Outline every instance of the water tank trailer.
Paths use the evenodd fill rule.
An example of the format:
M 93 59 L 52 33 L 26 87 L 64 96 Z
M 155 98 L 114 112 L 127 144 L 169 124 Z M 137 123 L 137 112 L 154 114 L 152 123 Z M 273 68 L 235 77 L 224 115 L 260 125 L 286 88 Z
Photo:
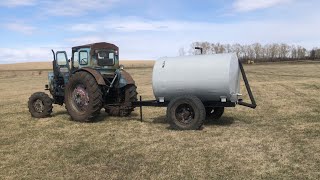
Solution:
M 205 121 L 209 119 L 213 120 L 218 119 L 222 116 L 225 107 L 234 107 L 238 104 L 244 106 L 249 107 L 254 109 L 257 106 L 242 64 L 238 59 L 236 55 L 232 53 L 226 53 L 226 54 L 204 55 L 173 57 L 167 57 L 159 59 L 154 65 L 152 78 L 153 92 L 156 100 L 147 101 L 143 101 L 140 95 L 140 101 L 133 102 L 133 106 L 140 107 L 140 116 L 142 121 L 142 106 L 167 107 L 167 120 L 169 121 L 171 128 L 182 130 L 195 130 L 200 129 Z M 251 103 L 242 102 L 240 91 L 240 74 L 242 74 L 244 83 L 251 101 Z

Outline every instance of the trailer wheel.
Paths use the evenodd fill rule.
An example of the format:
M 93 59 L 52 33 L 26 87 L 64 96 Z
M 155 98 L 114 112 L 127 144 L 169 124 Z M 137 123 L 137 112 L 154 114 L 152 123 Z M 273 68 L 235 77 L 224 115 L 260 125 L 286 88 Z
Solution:
M 182 96 L 178 97 L 170 102 L 167 108 L 167 118 L 170 124 L 170 127 L 174 129 L 181 130 L 197 130 L 201 128 L 205 119 L 205 108 L 203 104 L 200 99 L 194 96 L 190 96 L 186 95 L 187 96 Z
M 102 107 L 103 98 L 102 97 L 102 92 L 94 77 L 88 72 L 80 71 L 71 76 L 69 81 L 66 86 L 65 95 L 65 102 L 67 110 L 73 120 L 84 122 L 92 120 L 96 116 L 98 115 Z
M 36 92 L 30 96 L 28 103 L 28 107 L 30 114 L 31 112 L 32 117 L 39 118 L 44 118 L 49 116 L 52 112 L 53 107 L 51 98 L 45 93 L 41 92 Z
M 216 120 L 220 119 L 224 112 L 224 107 L 207 107 L 205 108 L 206 110 L 206 122 L 209 122 L 211 120 Z

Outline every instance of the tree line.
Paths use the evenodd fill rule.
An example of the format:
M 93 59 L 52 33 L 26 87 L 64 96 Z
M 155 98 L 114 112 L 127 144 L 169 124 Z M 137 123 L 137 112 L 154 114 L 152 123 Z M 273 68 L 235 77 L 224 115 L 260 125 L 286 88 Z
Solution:
M 235 53 L 238 57 L 240 59 L 245 61 L 248 60 L 259 62 L 276 61 L 283 61 L 306 60 L 320 60 L 320 48 L 314 48 L 310 50 L 298 45 L 290 45 L 283 43 L 279 43 L 267 44 L 263 45 L 259 43 L 250 44 L 246 45 L 236 44 L 227 44 L 204 42 L 193 42 L 190 46 L 190 48 L 187 53 L 184 48 L 179 49 L 179 55 L 182 56 L 187 54 L 194 55 L 200 54 L 200 50 L 194 48 L 198 47 L 202 48 L 203 54 L 208 54 L 231 53 Z

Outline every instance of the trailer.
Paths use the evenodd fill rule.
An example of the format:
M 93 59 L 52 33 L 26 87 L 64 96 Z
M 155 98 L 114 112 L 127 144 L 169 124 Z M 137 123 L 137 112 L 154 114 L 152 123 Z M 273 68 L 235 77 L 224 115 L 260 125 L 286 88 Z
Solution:
M 138 101 L 132 102 L 132 106 L 140 108 L 140 120 L 143 121 L 143 107 L 166 107 L 167 111 L 166 116 L 171 128 L 181 130 L 196 130 L 201 128 L 206 119 L 217 120 L 222 116 L 226 107 L 233 107 L 239 105 L 255 109 L 257 105 L 244 69 L 242 64 L 235 54 L 219 54 L 215 55 L 204 55 L 169 58 L 163 58 L 157 61 L 154 66 L 152 81 L 155 100 L 149 100 L 143 101 L 141 95 Z M 241 74 L 248 94 L 251 102 L 246 102 L 241 99 L 240 88 L 240 74 Z

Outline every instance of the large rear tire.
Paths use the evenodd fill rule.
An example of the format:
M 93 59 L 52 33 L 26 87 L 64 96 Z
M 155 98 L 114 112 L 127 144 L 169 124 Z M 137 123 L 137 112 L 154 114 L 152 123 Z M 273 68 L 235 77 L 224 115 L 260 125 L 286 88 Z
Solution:
M 194 96 L 191 96 L 187 95 L 185 96 L 181 96 L 174 99 L 170 102 L 167 108 L 167 118 L 170 124 L 170 127 L 174 129 L 181 130 L 197 130 L 201 129 L 202 126 L 206 116 L 205 111 L 206 113 L 205 108 L 203 104 L 200 99 Z
M 66 84 L 65 97 L 65 101 L 66 107 L 68 112 L 72 118 L 74 120 L 82 122 L 86 122 L 91 121 L 94 117 L 98 115 L 102 107 L 103 101 L 102 92 L 94 77 L 89 73 L 84 71 L 80 71 L 71 76 L 67 85 Z
M 134 108 L 131 103 L 137 101 L 137 88 L 134 84 L 130 84 L 130 85 L 125 86 L 123 90 L 123 101 L 121 105 L 117 106 L 110 106 L 106 107 L 106 112 L 111 116 L 125 117 L 130 116 L 133 110 L 134 112 Z
M 29 111 L 30 112 L 32 117 L 39 118 L 44 118 L 49 116 L 52 112 L 53 107 L 52 104 L 52 100 L 46 93 L 40 92 L 36 92 L 30 96 L 28 103 L 28 107 Z
M 136 85 L 132 84 L 125 86 L 125 104 L 128 104 L 129 106 L 127 108 L 123 109 L 120 110 L 120 115 L 121 117 L 125 117 L 130 115 L 133 110 L 134 112 L 134 107 L 132 106 L 132 102 L 133 102 L 137 101 L 137 97 L 138 93 L 137 94 L 137 89 Z

